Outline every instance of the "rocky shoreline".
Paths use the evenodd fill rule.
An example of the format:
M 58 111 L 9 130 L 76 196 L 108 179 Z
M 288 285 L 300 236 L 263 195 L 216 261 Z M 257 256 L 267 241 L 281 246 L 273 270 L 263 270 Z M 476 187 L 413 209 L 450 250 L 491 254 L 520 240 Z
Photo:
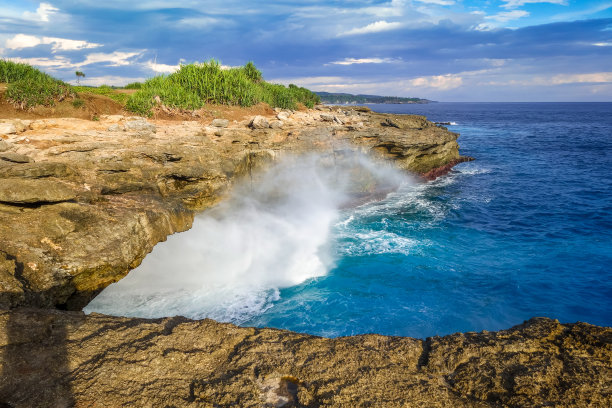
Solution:
M 195 213 L 213 205 L 226 196 L 233 183 L 248 177 L 256 177 L 259 170 L 286 156 L 315 152 L 336 157 L 348 151 L 358 151 L 378 160 L 417 174 L 448 171 L 451 165 L 465 159 L 458 153 L 457 135 L 418 116 L 377 114 L 363 108 L 348 109 L 323 107 L 312 111 L 281 111 L 233 121 L 217 119 L 205 124 L 199 121 L 149 121 L 138 117 L 104 116 L 98 122 L 74 119 L 4 120 L 0 127 L 6 138 L 0 146 L 0 307 L 57 307 L 70 310 L 79 310 L 104 287 L 118 280 L 139 264 L 153 246 L 171 234 L 189 229 Z
M 325 339 L 278 330 L 242 328 L 209 320 L 193 321 L 179 317 L 158 320 L 126 319 L 99 315 L 84 316 L 80 311 L 97 293 L 135 268 L 157 243 L 174 233 L 191 228 L 194 214 L 224 199 L 237 181 L 256 178 L 259 172 L 282 158 L 312 152 L 335 157 L 354 151 L 427 179 L 436 178 L 468 158 L 460 156 L 457 135 L 418 116 L 377 114 L 360 107 L 320 107 L 310 111 L 272 111 L 253 117 L 206 120 L 151 120 L 117 115 L 100 117 L 99 122 L 75 119 L 0 120 L 0 311 L 0 406 L 88 406 L 303 406 L 607 406 L 611 404 L 612 329 L 583 324 L 565 325 L 546 319 L 536 319 L 504 332 L 463 334 L 423 340 L 372 335 L 337 339 Z

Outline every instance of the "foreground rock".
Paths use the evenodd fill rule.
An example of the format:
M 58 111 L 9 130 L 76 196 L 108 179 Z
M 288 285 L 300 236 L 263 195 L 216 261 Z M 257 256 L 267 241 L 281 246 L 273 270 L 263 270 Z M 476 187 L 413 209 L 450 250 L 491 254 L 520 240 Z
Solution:
M 528 407 L 607 407 L 612 405 L 612 329 L 580 323 L 563 325 L 549 319 L 534 319 L 506 331 L 458 334 L 422 340 L 374 335 L 328 339 L 271 329 L 242 328 L 209 320 L 193 321 L 180 317 L 154 320 L 134 319 L 45 310 L 17 310 L 0 312 L 0 405 L 17 408 L 70 406 L 83 407 L 367 407 L 494 407 L 505 406 Z
M 196 121 L 149 121 L 138 117 L 107 116 L 96 122 L 76 119 L 49 119 L 30 121 L 7 120 L 3 122 L 10 134 L 2 136 L 0 164 L 0 263 L 5 261 L 5 271 L 0 277 L 0 288 L 8 287 L 6 295 L 0 295 L 0 307 L 32 306 L 41 307 L 61 307 L 77 311 L 107 285 L 118 280 L 139 264 L 152 247 L 173 233 L 190 229 L 194 212 L 211 206 L 223 198 L 234 182 L 246 177 L 253 178 L 260 169 L 286 156 L 317 152 L 335 159 L 350 151 L 357 151 L 410 172 L 421 174 L 444 171 L 463 159 L 459 154 L 456 134 L 436 126 L 421 116 L 376 114 L 360 108 L 347 109 L 319 107 L 320 110 L 272 113 L 270 117 L 256 116 L 242 122 L 221 120 L 204 123 Z

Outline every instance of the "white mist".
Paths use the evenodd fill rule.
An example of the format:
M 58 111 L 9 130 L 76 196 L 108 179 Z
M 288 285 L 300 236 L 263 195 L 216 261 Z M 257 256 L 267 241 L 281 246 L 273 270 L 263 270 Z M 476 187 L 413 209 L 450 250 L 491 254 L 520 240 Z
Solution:
M 197 216 L 192 227 L 189 231 L 170 236 L 166 242 L 159 243 L 140 265 L 120 281 L 109 286 L 86 307 L 84 311 L 126 316 L 153 317 L 181 315 L 193 318 L 209 318 L 240 324 L 264 312 L 279 298 L 279 289 L 299 284 L 309 279 L 325 275 L 334 264 L 329 245 L 330 231 L 339 216 L 339 209 L 347 199 L 346 191 L 357 164 L 360 172 L 367 171 L 373 178 L 398 181 L 396 173 L 375 171 L 373 166 L 362 159 L 350 160 L 348 166 L 339 165 L 329 166 L 330 158 L 309 156 L 281 162 L 257 178 L 257 182 L 246 182 L 236 187 L 229 200 Z

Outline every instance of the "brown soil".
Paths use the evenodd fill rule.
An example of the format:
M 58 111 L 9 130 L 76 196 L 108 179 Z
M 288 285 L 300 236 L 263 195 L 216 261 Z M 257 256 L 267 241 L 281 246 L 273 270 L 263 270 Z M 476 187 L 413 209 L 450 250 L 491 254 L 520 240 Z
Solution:
M 78 97 L 84 101 L 84 106 L 76 109 L 72 104 L 73 99 L 58 102 L 52 107 L 45 107 L 41 106 L 26 110 L 16 108 L 3 97 L 6 90 L 6 84 L 0 84 L 0 119 L 32 119 L 69 117 L 90 120 L 101 115 L 111 115 L 118 114 L 133 115 L 129 112 L 124 111 L 121 104 L 105 96 L 85 93 L 80 93 Z M 271 117 L 275 115 L 274 111 L 267 103 L 260 103 L 251 107 L 247 107 L 207 104 L 202 108 L 194 112 L 180 109 L 156 108 L 152 118 L 156 120 L 174 121 L 197 120 L 207 124 L 217 118 L 227 119 L 231 121 L 241 121 L 251 118 L 256 115 Z M 131 94 L 138 90 L 116 90 L 120 93 Z M 301 104 L 297 110 L 304 111 L 308 109 Z
M 275 114 L 274 110 L 268 105 L 264 103 L 260 103 L 250 107 L 231 106 L 225 105 L 207 104 L 202 108 L 194 112 L 179 109 L 157 108 L 154 112 L 153 119 L 160 120 L 178 121 L 189 120 L 199 120 L 203 122 L 209 122 L 217 118 L 240 121 L 250 118 L 256 115 L 271 117 Z
M 122 105 L 106 96 L 81 93 L 79 96 L 84 102 L 84 106 L 77 108 L 72 105 L 73 100 L 72 98 L 56 103 L 55 106 L 49 107 L 40 106 L 26 110 L 18 109 L 5 99 L 4 94 L 6 86 L 0 86 L 0 119 L 30 119 L 53 118 L 62 118 L 69 117 L 83 119 L 92 119 L 101 115 L 105 115 L 120 114 L 124 113 Z

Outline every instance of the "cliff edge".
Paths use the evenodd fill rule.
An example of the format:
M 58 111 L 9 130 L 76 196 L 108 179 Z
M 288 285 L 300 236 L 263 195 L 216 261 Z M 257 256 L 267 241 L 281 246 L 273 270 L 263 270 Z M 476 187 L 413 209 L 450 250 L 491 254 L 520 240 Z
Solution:
M 108 285 L 120 279 L 140 263 L 153 246 L 171 234 L 190 229 L 195 212 L 213 205 L 225 197 L 233 183 L 246 177 L 255 177 L 258 171 L 284 156 L 315 152 L 335 156 L 347 151 L 357 151 L 411 172 L 427 175 L 465 159 L 459 154 L 456 134 L 435 125 L 420 116 L 377 114 L 363 108 L 346 109 L 321 107 L 310 111 L 279 111 L 240 120 L 216 119 L 212 121 L 149 121 L 139 117 L 103 116 L 99 122 L 75 119 L 5 120 L 0 125 L 0 133 L 5 140 L 0 141 L 0 307 L 31 306 L 79 310 Z

